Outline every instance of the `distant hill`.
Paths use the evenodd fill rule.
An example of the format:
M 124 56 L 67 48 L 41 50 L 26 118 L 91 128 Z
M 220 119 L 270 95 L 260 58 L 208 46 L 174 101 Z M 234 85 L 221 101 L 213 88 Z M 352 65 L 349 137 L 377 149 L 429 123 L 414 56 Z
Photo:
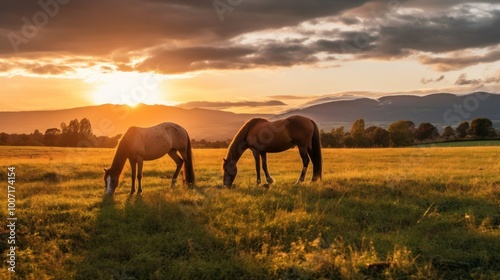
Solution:
M 460 122 L 480 117 L 488 118 L 493 121 L 496 128 L 500 127 L 500 95 L 483 93 L 477 93 L 466 95 L 458 95 L 442 93 L 420 97 L 408 95 L 388 96 L 377 99 L 364 98 L 349 100 L 332 101 L 300 109 L 290 110 L 283 114 L 275 115 L 238 114 L 224 111 L 204 109 L 186 109 L 177 107 L 158 105 L 140 105 L 134 108 L 123 105 L 104 105 L 49 111 L 0 112 L 0 132 L 13 133 L 32 133 L 36 128 L 43 134 L 47 128 L 59 128 L 62 121 L 68 124 L 70 120 L 88 118 L 91 122 L 94 134 L 112 136 L 125 132 L 127 128 L 133 125 L 145 127 L 168 121 L 175 122 L 185 127 L 190 134 L 191 138 L 199 140 L 225 140 L 233 137 L 244 122 L 253 117 L 276 119 L 296 114 L 307 116 L 315 120 L 321 128 L 326 130 L 343 125 L 349 130 L 354 121 L 360 118 L 365 120 L 366 126 L 375 125 L 385 127 L 398 120 L 411 120 L 417 125 L 423 122 L 429 122 L 440 128 L 450 125 L 455 126 Z
M 442 128 L 449 125 L 456 126 L 461 122 L 479 117 L 485 117 L 493 121 L 496 127 L 500 127 L 500 95 L 479 92 L 466 95 L 457 95 L 444 93 L 421 96 L 402 95 L 396 96 L 388 96 L 377 99 L 359 98 L 361 99 L 329 102 L 300 109 L 292 110 L 274 117 L 279 118 L 297 114 L 307 116 L 313 119 L 324 129 L 329 129 L 343 125 L 349 128 L 356 119 L 363 118 L 367 125 L 375 125 L 386 127 L 397 120 L 411 120 L 417 125 L 423 122 L 428 122 Z
M 176 122 L 187 129 L 191 138 L 199 140 L 225 140 L 232 137 L 247 120 L 256 116 L 270 119 L 271 115 L 237 114 L 223 111 L 203 109 L 184 109 L 175 107 L 159 105 L 139 105 L 134 108 L 130 108 L 125 105 L 108 105 L 93 106 L 60 110 L 44 111 L 0 112 L 0 132 L 13 133 L 32 133 L 36 128 L 43 134 L 47 128 L 59 128 L 62 122 L 68 124 L 70 120 L 86 118 L 90 120 L 94 134 L 112 136 L 126 131 L 128 127 L 133 126 L 148 127 L 163 122 Z

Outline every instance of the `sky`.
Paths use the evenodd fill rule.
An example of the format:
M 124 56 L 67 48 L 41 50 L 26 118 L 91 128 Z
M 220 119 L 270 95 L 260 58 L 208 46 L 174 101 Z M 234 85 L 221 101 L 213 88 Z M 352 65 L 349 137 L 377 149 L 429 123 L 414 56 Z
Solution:
M 0 111 L 46 110 L 78 107 L 108 103 L 134 105 L 138 103 L 174 105 L 186 108 L 201 107 L 239 112 L 276 113 L 321 101 L 400 94 L 422 95 L 441 92 L 466 93 L 477 91 L 500 92 L 500 3 L 495 1 L 435 0 L 314 0 L 66 0 L 1 0 L 0 5 Z

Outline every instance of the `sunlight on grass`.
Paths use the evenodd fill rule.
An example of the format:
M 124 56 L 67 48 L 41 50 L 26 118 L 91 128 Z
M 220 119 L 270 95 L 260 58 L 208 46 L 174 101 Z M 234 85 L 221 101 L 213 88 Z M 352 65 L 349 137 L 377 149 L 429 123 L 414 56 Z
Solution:
M 168 158 L 144 163 L 143 196 L 130 195 L 130 171 L 127 163 L 122 181 L 114 198 L 104 197 L 102 167 L 110 165 L 114 149 L 83 149 L 16 147 L 0 147 L 3 157 L 2 170 L 15 165 L 17 174 L 16 204 L 19 221 L 16 274 L 11 276 L 3 263 L 0 278 L 5 279 L 116 279 L 313 279 L 321 278 L 338 279 L 431 279 L 492 279 L 500 276 L 500 167 L 498 147 L 381 149 L 324 149 L 324 182 L 295 185 L 302 165 L 297 150 L 268 155 L 269 169 L 276 182 L 269 188 L 255 185 L 255 169 L 251 153 L 245 153 L 239 163 L 235 189 L 222 188 L 221 164 L 226 150 L 194 150 L 197 187 L 187 190 L 180 182 L 170 189 L 170 178 L 176 166 Z M 7 242 L 0 242 L 0 249 L 6 256 Z M 0 206 L 0 217 L 5 220 L 6 208 Z M 6 180 L 6 172 L 1 172 L 0 179 Z

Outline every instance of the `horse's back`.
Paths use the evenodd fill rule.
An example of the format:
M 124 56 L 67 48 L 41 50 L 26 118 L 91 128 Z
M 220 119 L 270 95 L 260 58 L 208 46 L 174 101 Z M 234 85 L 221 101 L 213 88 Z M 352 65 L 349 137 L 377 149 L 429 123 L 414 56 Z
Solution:
M 129 128 L 125 134 L 123 139 L 126 139 L 127 143 L 132 154 L 139 155 L 145 160 L 153 160 L 162 157 L 172 149 L 179 149 L 186 146 L 186 142 L 188 138 L 186 130 L 184 128 L 177 124 L 169 122 L 165 122 L 154 126 L 145 128 L 133 126 Z
M 290 136 L 298 146 L 302 144 L 305 145 L 310 143 L 312 137 L 314 132 L 315 126 L 314 122 L 310 119 L 306 117 L 298 115 L 294 115 L 285 119 L 284 122 L 285 122 Z

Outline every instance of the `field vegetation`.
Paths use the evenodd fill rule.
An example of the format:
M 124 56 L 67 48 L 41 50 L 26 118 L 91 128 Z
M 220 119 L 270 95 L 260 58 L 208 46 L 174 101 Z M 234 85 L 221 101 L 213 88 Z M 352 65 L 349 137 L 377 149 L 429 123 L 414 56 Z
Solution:
M 299 175 L 301 164 L 297 150 L 269 155 L 269 168 L 276 182 L 268 188 L 254 185 L 255 179 L 253 158 L 248 151 L 239 162 L 235 189 L 222 188 L 221 164 L 225 149 L 194 149 L 197 186 L 192 190 L 184 188 L 180 183 L 173 189 L 168 188 L 175 164 L 168 158 L 144 163 L 143 196 L 129 196 L 130 178 L 128 164 L 115 197 L 104 197 L 103 167 L 109 167 L 115 149 L 87 148 L 1 147 L 0 179 L 6 187 L 8 166 L 16 167 L 16 273 L 7 271 L 8 229 L 4 226 L 0 231 L 0 250 L 2 254 L 1 279 L 320 279 L 500 279 L 500 147 L 369 149 L 324 149 L 324 182 L 293 185 Z M 7 192 L 5 188 L 1 194 L 0 218 L 7 221 Z

